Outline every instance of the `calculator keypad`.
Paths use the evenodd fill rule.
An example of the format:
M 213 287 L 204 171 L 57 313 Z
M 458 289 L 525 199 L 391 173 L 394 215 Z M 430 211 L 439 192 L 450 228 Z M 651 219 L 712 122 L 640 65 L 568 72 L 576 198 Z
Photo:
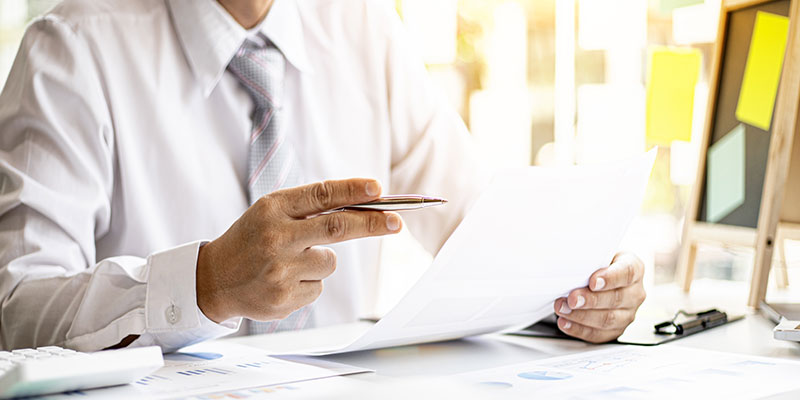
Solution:
M 56 357 L 70 357 L 83 354 L 76 351 L 55 346 L 47 346 L 34 349 L 30 348 L 18 349 L 10 351 L 0 351 L 0 376 L 19 363 L 32 360 L 38 360 Z

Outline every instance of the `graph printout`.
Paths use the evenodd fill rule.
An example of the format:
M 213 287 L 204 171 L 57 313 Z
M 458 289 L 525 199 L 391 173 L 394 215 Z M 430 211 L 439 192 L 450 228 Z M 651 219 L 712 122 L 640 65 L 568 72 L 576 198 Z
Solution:
M 241 345 L 219 341 L 203 343 L 187 347 L 178 352 L 165 355 L 165 366 L 155 372 L 133 383 L 127 385 L 52 396 L 47 399 L 90 399 L 94 398 L 135 399 L 164 399 L 181 398 L 225 391 L 241 391 L 251 393 L 247 389 L 253 389 L 253 393 L 279 392 L 282 388 L 265 389 L 266 386 L 287 384 L 341 375 L 363 372 L 368 370 L 315 359 L 308 360 L 309 364 L 270 357 L 266 351 Z M 294 361 L 303 361 L 301 357 Z
M 495 392 L 505 398 L 530 398 L 534 394 L 542 398 L 551 397 L 594 400 L 638 398 L 646 399 L 707 398 L 735 398 L 739 399 L 758 398 L 800 389 L 800 362 L 773 358 L 756 357 L 695 349 L 667 345 L 655 347 L 629 346 L 617 346 L 607 349 L 541 360 L 469 373 L 455 376 L 460 380 L 488 392 Z

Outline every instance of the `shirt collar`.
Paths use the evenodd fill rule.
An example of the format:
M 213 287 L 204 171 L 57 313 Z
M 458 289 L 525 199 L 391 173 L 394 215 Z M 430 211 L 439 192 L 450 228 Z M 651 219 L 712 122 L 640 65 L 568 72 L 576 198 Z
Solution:
M 216 86 L 232 58 L 250 33 L 240 25 L 214 0 L 167 0 L 173 22 L 187 59 L 202 86 L 204 94 L 208 96 Z M 284 55 L 289 63 L 302 72 L 312 73 L 304 44 L 303 31 L 296 0 L 275 0 L 267 16 L 257 29 L 272 41 Z

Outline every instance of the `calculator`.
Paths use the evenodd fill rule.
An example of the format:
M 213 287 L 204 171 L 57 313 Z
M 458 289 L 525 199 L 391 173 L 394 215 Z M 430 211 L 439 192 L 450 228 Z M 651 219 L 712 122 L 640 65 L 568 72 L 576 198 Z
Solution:
M 54 346 L 45 347 L 0 351 L 0 399 L 49 394 L 125 384 L 130 383 L 154 371 L 163 366 L 162 350 L 156 346 L 85 353 Z

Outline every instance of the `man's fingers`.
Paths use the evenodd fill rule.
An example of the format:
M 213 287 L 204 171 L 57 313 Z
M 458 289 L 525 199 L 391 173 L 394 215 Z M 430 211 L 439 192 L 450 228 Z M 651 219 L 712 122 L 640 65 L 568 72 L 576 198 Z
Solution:
M 278 191 L 269 196 L 277 198 L 284 212 L 292 218 L 302 218 L 349 205 L 372 201 L 380 197 L 381 189 L 379 182 L 373 179 L 354 178 L 343 180 L 330 180 Z
M 633 286 L 605 291 L 593 292 L 586 288 L 582 288 L 574 290 L 568 295 L 564 304 L 571 309 L 617 309 L 621 308 L 630 309 L 639 306 L 644 299 L 645 295 L 642 285 L 635 285 Z
M 570 321 L 578 323 L 585 326 L 603 330 L 623 330 L 632 322 L 635 315 L 635 310 L 631 309 L 599 309 L 575 310 L 563 307 L 563 299 L 562 304 L 556 308 L 556 314 Z
M 598 270 L 590 277 L 589 284 L 589 288 L 593 291 L 606 291 L 629 286 L 641 281 L 644 273 L 644 267 L 637 257 L 624 254 L 616 256 L 609 267 Z
M 306 246 L 330 244 L 360 238 L 385 235 L 400 232 L 402 225 L 402 220 L 398 214 L 390 212 L 366 211 L 343 211 L 319 216 L 306 220 L 294 221 L 294 228 L 298 232 L 295 236 L 297 241 L 302 242 Z
M 603 330 L 590 327 L 559 317 L 557 324 L 560 330 L 569 335 L 591 343 L 604 343 L 617 339 L 625 330 Z
M 296 269 L 297 273 L 296 277 L 301 281 L 319 281 L 328 277 L 336 270 L 336 254 L 331 248 L 314 246 L 303 250 L 295 260 L 294 265 Z
M 590 278 L 588 287 L 574 290 L 565 298 L 557 299 L 554 304 L 554 310 L 559 317 L 558 322 L 559 329 L 571 336 L 593 343 L 601 343 L 613 340 L 619 337 L 633 320 L 638 309 L 645 297 L 645 292 L 641 282 L 645 268 L 638 258 L 629 254 L 618 254 L 609 267 L 598 270 Z

